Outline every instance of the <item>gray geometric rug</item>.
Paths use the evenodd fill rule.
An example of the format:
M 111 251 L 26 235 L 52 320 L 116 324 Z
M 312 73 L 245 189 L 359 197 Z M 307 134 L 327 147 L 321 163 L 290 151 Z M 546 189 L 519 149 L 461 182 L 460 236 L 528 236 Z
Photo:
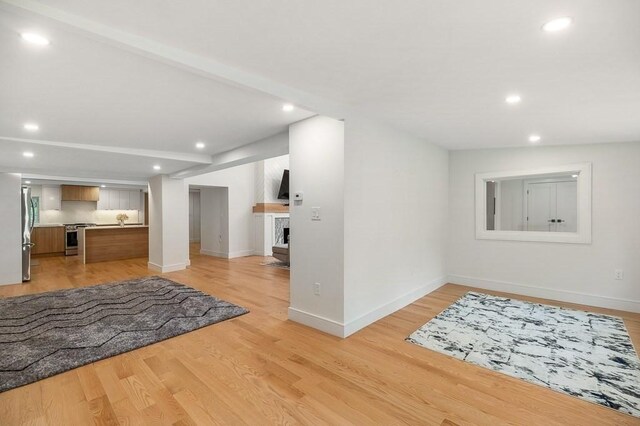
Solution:
M 640 363 L 622 319 L 617 317 L 533 303 L 478 293 L 469 292 L 437 316 L 410 335 L 406 340 L 429 349 L 502 373 L 635 416 L 640 418 Z
M 213 297 L 187 286 L 159 277 L 146 277 L 129 281 L 15 297 L 0 300 L 0 392 L 30 383 L 99 360 L 141 347 L 209 325 L 247 313 L 247 309 Z

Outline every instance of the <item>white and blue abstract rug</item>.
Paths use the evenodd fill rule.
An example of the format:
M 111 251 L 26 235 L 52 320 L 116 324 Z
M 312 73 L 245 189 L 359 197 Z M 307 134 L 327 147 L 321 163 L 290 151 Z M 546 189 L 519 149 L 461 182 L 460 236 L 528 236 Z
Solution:
M 622 319 L 617 317 L 568 309 L 477 293 L 469 292 L 441 313 L 410 335 L 406 340 L 417 345 L 502 373 L 635 416 L 640 418 L 640 363 Z

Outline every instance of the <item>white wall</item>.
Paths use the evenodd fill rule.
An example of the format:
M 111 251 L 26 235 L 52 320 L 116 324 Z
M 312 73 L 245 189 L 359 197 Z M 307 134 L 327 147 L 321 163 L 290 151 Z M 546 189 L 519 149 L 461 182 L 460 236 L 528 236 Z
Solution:
M 149 267 L 162 272 L 169 272 L 184 269 L 189 263 L 189 248 L 188 187 L 182 179 L 173 179 L 165 175 L 159 175 L 149 179 Z
M 286 200 L 281 200 L 277 198 L 284 170 L 289 168 L 289 154 L 260 161 L 255 163 L 256 171 L 255 203 L 286 203 Z
M 201 197 L 199 191 L 189 191 L 189 242 L 201 242 Z
M 430 143 L 369 121 L 348 118 L 345 125 L 345 249 L 345 334 L 349 334 L 393 312 L 423 296 L 446 282 L 445 262 L 448 212 L 448 151 Z
M 229 212 L 228 197 L 229 193 L 228 188 L 216 187 L 200 188 L 201 220 L 201 253 L 208 255 L 227 258 L 229 257 L 229 221 L 228 210 Z
M 21 250 L 22 246 L 21 225 L 21 178 L 19 174 L 0 173 L 0 221 L 4 229 L 0 234 L 0 285 L 9 284 L 13 284 L 22 282 L 22 258 Z
M 252 255 L 254 251 L 253 214 L 252 209 L 255 197 L 255 164 L 246 164 L 185 179 L 189 185 L 218 187 L 228 187 L 229 246 L 228 257 L 236 257 Z M 203 221 L 206 214 L 203 210 L 202 215 Z
M 291 265 L 289 318 L 336 335 L 342 335 L 344 314 L 344 123 L 327 117 L 316 116 L 291 125 L 289 129 L 290 141 L 290 192 L 304 191 L 304 200 L 300 203 L 292 201 L 290 205 L 290 257 Z M 311 221 L 311 207 L 321 207 L 321 221 Z M 321 295 L 314 295 L 313 283 L 321 283 Z
M 535 296 L 640 312 L 640 143 L 619 144 L 598 144 L 590 145 L 454 151 L 450 152 L 450 236 L 448 254 L 448 267 L 451 282 Z M 474 173 L 480 172 L 505 171 L 577 163 L 590 161 L 593 165 L 592 200 L 592 244 L 574 244 L 476 240 L 474 222 Z M 614 280 L 614 269 L 624 269 L 624 280 Z

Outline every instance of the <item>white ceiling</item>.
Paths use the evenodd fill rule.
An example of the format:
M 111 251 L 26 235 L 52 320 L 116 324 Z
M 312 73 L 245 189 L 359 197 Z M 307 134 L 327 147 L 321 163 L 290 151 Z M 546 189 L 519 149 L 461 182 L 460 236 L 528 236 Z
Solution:
M 491 0 L 372 2 L 368 0 L 283 1 L 277 2 L 193 0 L 189 2 L 66 0 L 47 0 L 47 5 L 110 28 L 214 61 L 367 114 L 427 140 L 452 149 L 527 145 L 528 134 L 540 133 L 543 145 L 630 141 L 640 141 L 640 0 Z M 0 19 L 0 57 L 6 58 L 0 68 L 0 136 L 28 137 L 19 126 L 27 119 L 37 120 L 43 128 L 36 137 L 48 140 L 194 153 L 193 141 L 203 138 L 209 145 L 209 155 L 282 131 L 288 124 L 312 114 L 301 110 L 287 116 L 281 110 L 282 98 L 226 84 L 113 44 L 26 11 L 17 16 L 12 9 Z M 15 33 L 34 27 L 52 37 L 52 46 L 37 50 L 20 42 Z M 568 31 L 550 34 L 539 29 L 550 18 L 569 15 L 575 23 Z M 504 96 L 513 91 L 522 94 L 523 102 L 515 107 L 504 104 Z

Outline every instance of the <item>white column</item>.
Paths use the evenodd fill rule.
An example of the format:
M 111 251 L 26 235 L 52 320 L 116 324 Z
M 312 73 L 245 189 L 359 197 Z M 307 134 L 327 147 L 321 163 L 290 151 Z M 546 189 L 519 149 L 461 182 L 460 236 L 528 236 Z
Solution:
M 15 284 L 22 282 L 22 262 L 21 253 L 22 247 L 21 224 L 21 176 L 17 174 L 0 173 L 0 221 L 3 226 L 3 230 L 0 234 L 0 285 L 7 284 Z
M 344 142 L 344 122 L 326 117 L 316 116 L 291 125 L 289 133 L 290 137 L 290 252 L 291 266 L 289 319 L 341 337 L 344 335 Z M 320 208 L 320 220 L 312 220 L 312 208 Z M 293 201 L 295 192 L 304 192 L 303 201 Z
M 149 260 L 148 267 L 163 273 L 185 269 L 189 264 L 189 236 L 188 187 L 183 179 L 173 179 L 165 175 L 159 175 L 150 179 L 149 184 Z

